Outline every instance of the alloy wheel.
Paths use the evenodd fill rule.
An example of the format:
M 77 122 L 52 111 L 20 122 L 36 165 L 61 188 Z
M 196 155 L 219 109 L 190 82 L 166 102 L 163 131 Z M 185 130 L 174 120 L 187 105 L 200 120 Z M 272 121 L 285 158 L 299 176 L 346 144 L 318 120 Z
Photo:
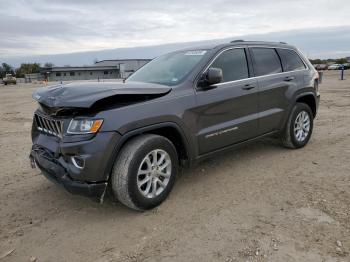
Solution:
M 153 198 L 158 196 L 164 191 L 168 184 L 171 176 L 172 166 L 171 160 L 169 155 L 166 151 L 159 149 L 155 149 L 148 153 L 141 163 L 138 170 L 137 177 L 137 182 L 138 188 L 141 194 L 145 197 L 149 198 Z
M 299 142 L 303 142 L 307 137 L 310 131 L 310 118 L 309 114 L 305 111 L 301 111 L 297 116 L 294 123 L 294 133 L 295 139 Z

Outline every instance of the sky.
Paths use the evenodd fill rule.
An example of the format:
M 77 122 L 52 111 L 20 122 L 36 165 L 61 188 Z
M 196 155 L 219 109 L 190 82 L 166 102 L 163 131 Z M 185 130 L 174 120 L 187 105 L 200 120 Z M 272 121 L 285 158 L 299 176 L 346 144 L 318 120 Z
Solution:
M 120 1 L 116 0 L 15 0 L 0 0 L 0 57 L 20 57 L 90 51 L 119 48 L 125 48 L 207 40 L 212 39 L 233 38 L 248 35 L 268 35 L 275 32 L 292 33 L 296 31 L 316 31 L 325 37 L 332 34 L 332 29 L 350 28 L 350 2 L 342 0 L 282 0 L 278 1 L 268 0 L 161 0 L 157 1 L 139 0 Z M 350 39 L 347 50 L 334 50 L 334 52 L 350 52 Z

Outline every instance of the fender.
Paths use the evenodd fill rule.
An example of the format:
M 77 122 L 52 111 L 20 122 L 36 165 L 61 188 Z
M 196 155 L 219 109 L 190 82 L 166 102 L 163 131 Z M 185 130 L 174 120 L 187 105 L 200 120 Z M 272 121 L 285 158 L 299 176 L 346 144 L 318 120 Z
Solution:
M 298 94 L 293 97 L 293 103 L 289 103 L 291 104 L 289 105 L 286 113 L 285 116 L 282 121 L 281 126 L 282 127 L 281 130 L 283 130 L 287 120 L 288 120 L 290 114 L 292 110 L 292 109 L 296 103 L 296 101 L 300 98 L 304 96 L 311 95 L 312 95 L 315 101 L 315 102 L 317 106 L 317 101 L 316 96 L 314 91 L 302 91 L 302 92 Z
M 109 159 L 105 172 L 106 181 L 108 181 L 113 167 L 114 162 L 120 150 L 125 143 L 131 138 L 135 136 L 155 130 L 160 128 L 169 127 L 175 128 L 179 133 L 181 135 L 182 141 L 185 146 L 186 151 L 188 154 L 188 165 L 191 166 L 193 162 L 194 158 L 194 154 L 193 150 L 194 146 L 190 146 L 190 141 L 183 130 L 181 129 L 179 125 L 173 122 L 163 122 L 161 123 L 153 124 L 151 125 L 129 131 L 122 135 L 120 141 L 116 144 L 112 153 Z

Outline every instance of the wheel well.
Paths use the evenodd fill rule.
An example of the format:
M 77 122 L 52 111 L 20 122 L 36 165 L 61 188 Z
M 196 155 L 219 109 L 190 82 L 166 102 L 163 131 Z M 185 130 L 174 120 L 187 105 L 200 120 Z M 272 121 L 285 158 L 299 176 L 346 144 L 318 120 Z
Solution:
M 150 134 L 154 134 L 159 135 L 165 137 L 171 141 L 174 145 L 177 151 L 180 162 L 181 163 L 184 161 L 189 160 L 189 157 L 184 139 L 180 133 L 176 128 L 172 127 L 162 127 L 156 129 L 145 132 L 145 133 Z
M 312 110 L 314 118 L 316 115 L 316 102 L 314 97 L 312 96 L 314 95 L 304 95 L 306 96 L 299 97 L 296 102 L 301 103 L 307 104 L 310 108 Z
M 123 143 L 120 148 L 124 146 L 129 140 L 139 135 L 146 134 L 154 134 L 159 135 L 165 137 L 171 141 L 175 147 L 178 154 L 179 160 L 180 165 L 185 165 L 188 160 L 190 160 L 186 145 L 183 137 L 180 133 L 175 127 L 167 126 L 165 127 L 161 127 L 154 129 L 141 132 L 131 136 L 125 141 Z

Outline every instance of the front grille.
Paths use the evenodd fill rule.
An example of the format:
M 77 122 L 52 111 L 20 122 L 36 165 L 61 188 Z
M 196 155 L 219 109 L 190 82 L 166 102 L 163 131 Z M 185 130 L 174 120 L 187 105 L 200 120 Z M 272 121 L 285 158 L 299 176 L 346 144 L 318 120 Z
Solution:
M 63 132 L 63 121 L 49 118 L 41 116 L 42 115 L 35 114 L 34 117 L 37 127 L 37 129 L 45 133 L 46 133 L 62 138 Z

